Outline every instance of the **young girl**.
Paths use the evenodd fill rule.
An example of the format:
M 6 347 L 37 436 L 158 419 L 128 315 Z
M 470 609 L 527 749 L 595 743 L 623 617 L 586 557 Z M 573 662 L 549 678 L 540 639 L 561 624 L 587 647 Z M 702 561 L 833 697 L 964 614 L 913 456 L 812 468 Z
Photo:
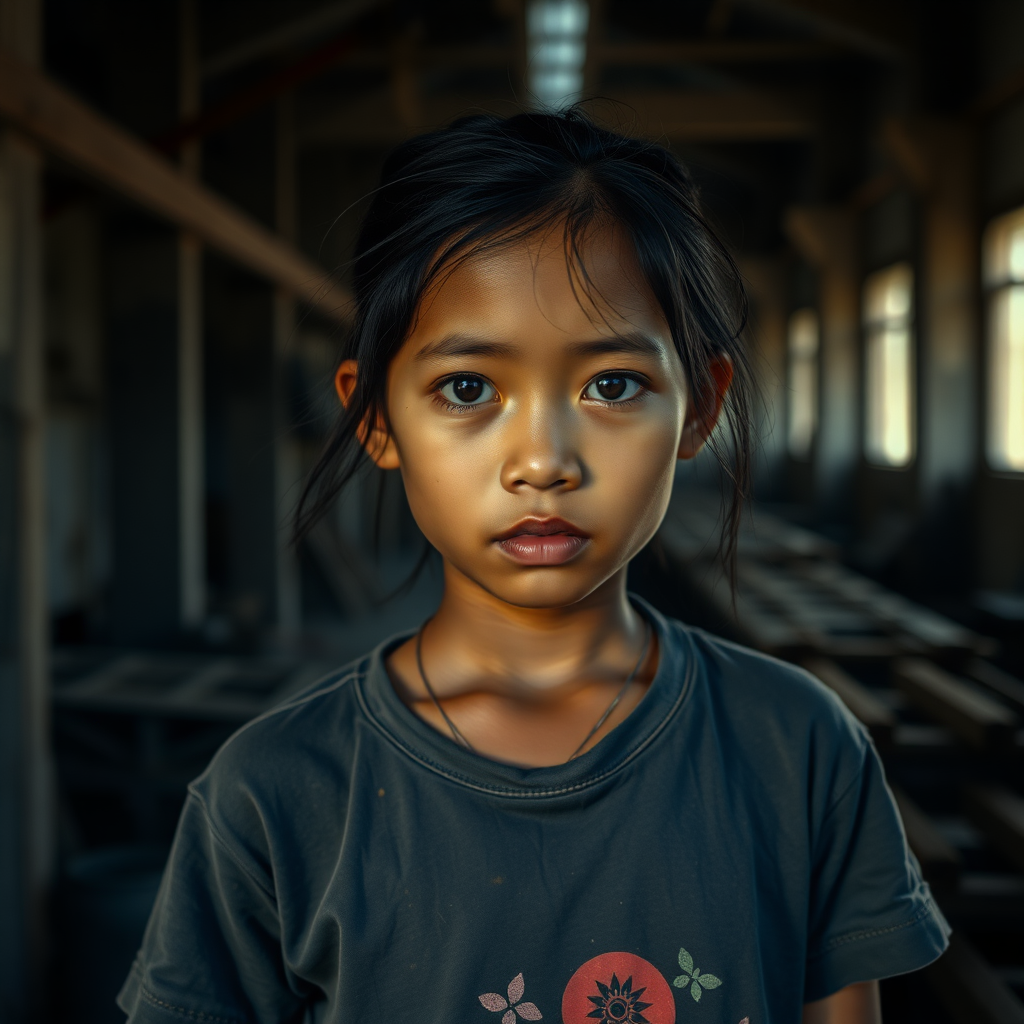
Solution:
M 677 459 L 693 458 L 720 420 L 732 443 L 720 450 L 740 486 L 749 455 L 750 374 L 738 341 L 741 317 L 737 271 L 702 219 L 693 183 L 664 148 L 602 130 L 580 113 L 470 118 L 402 145 L 388 161 L 364 225 L 355 264 L 358 321 L 336 379 L 343 414 L 311 481 L 299 523 L 306 528 L 368 456 L 382 469 L 400 469 L 415 521 L 443 558 L 445 589 L 439 609 L 413 636 L 398 636 L 235 734 L 191 788 L 145 942 L 119 1000 L 132 1022 L 411 1022 L 514 1024 L 518 1021 L 739 1024 L 878 1021 L 877 978 L 920 968 L 942 953 L 949 930 L 917 873 L 874 750 L 862 729 L 824 687 L 798 669 L 668 620 L 626 591 L 627 563 L 655 534 L 669 501 Z

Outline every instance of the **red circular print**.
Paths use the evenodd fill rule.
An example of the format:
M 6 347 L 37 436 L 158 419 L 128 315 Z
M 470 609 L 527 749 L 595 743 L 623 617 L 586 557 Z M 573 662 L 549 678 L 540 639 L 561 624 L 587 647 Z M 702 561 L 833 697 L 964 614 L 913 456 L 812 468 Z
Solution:
M 652 964 L 640 957 L 628 952 L 608 952 L 589 960 L 578 969 L 570 980 L 563 995 L 562 1014 L 564 1024 L 673 1024 L 676 1016 L 675 999 L 669 984 Z

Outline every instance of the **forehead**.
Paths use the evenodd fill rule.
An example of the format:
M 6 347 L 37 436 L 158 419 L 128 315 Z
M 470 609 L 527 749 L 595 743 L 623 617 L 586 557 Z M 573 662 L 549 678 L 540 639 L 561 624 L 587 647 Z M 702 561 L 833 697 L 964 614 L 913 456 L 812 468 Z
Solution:
M 563 224 L 504 245 L 491 246 L 441 270 L 423 298 L 405 347 L 417 350 L 439 337 L 453 333 L 470 333 L 549 344 L 558 340 L 641 332 L 670 346 L 669 330 L 660 307 L 643 278 L 631 246 L 623 231 L 613 226 L 592 228 L 578 243 L 577 257 L 567 255 Z

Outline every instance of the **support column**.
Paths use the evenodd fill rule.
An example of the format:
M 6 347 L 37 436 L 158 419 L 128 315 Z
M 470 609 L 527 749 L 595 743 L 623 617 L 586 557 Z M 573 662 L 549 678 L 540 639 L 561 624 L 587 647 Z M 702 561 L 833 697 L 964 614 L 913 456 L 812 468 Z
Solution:
M 786 232 L 801 255 L 819 271 L 821 342 L 820 348 L 821 386 L 819 424 L 814 465 L 816 503 L 822 516 L 842 521 L 849 518 L 851 492 L 860 450 L 859 424 L 859 276 L 858 272 L 856 214 L 842 207 L 803 207 L 788 210 L 785 222 Z
M 173 646 L 179 642 L 184 608 L 195 599 L 185 596 L 182 549 L 184 500 L 180 469 L 192 458 L 183 448 L 182 414 L 194 398 L 182 389 L 182 372 L 195 373 L 197 353 L 182 353 L 183 322 L 179 276 L 183 264 L 178 231 L 134 206 L 111 207 L 104 216 L 105 272 L 106 423 L 109 437 L 111 501 L 112 569 L 108 604 L 109 640 L 119 646 Z M 176 46 L 157 45 L 157 40 L 177 40 L 180 24 L 179 9 L 171 3 L 146 6 L 145 39 L 135 47 L 121 48 L 108 69 L 112 114 L 131 131 L 150 132 L 178 117 L 180 61 Z
M 53 777 L 49 719 L 48 619 L 45 590 L 45 394 L 40 156 L 31 146 L 10 133 L 0 131 L 0 759 L 0 1020 L 17 1024 L 38 1018 L 41 1008 L 41 972 L 45 957 L 46 900 L 53 867 Z M 0 45 L 33 64 L 39 62 L 41 29 L 38 5 L 32 0 L 0 1 Z
M 972 534 L 969 495 L 978 451 L 977 380 L 979 254 L 976 215 L 976 179 L 977 129 L 967 124 L 933 118 L 889 120 L 883 127 L 882 138 L 894 162 L 922 200 L 918 326 L 918 403 L 919 447 L 917 459 L 918 506 L 923 510 L 921 563 L 918 572 L 926 589 L 960 590 L 969 584 L 971 551 L 965 538 Z
M 920 477 L 925 503 L 930 503 L 945 489 L 967 487 L 972 477 L 977 446 L 975 354 L 977 348 L 978 258 L 974 162 L 977 146 L 972 127 L 951 123 L 931 123 L 924 128 L 923 137 L 931 179 L 924 198 L 921 255 L 921 413 Z
M 786 366 L 787 294 L 785 267 L 778 259 L 750 258 L 742 260 L 740 269 L 749 286 L 752 309 L 752 324 L 758 368 L 766 370 L 765 379 L 761 381 L 762 406 L 758 411 L 759 420 L 758 429 L 761 440 L 758 458 L 754 468 L 754 492 L 761 500 L 779 500 L 785 496 L 786 418 Z
M 275 431 L 275 505 L 277 516 L 276 547 L 276 626 L 283 642 L 294 639 L 301 625 L 301 587 L 297 555 L 291 544 L 291 514 L 298 499 L 301 473 L 300 458 L 296 440 L 291 436 L 287 364 L 295 345 L 296 322 L 294 297 L 276 288 L 273 303 L 273 338 Z M 294 96 L 287 94 L 277 100 L 275 124 L 275 218 L 277 230 L 282 237 L 292 242 L 296 240 L 297 230 L 294 116 Z
M 922 131 L 931 177 L 924 201 L 921 250 L 920 421 L 920 469 L 921 507 L 927 510 L 923 539 L 925 550 L 922 565 L 927 587 L 961 592 L 972 584 L 974 552 L 968 537 L 979 534 L 972 520 L 972 490 L 978 449 L 977 381 L 979 256 L 975 204 L 975 161 L 978 148 L 975 128 L 966 125 L 932 122 Z
M 182 626 L 188 631 L 202 625 L 206 610 L 206 560 L 204 418 L 202 244 L 193 234 L 181 232 L 178 243 L 178 433 L 180 612 Z M 180 39 L 179 112 L 182 122 L 197 115 L 201 106 L 197 0 L 180 0 Z M 183 173 L 198 180 L 201 172 L 201 149 L 197 140 L 183 147 L 181 159 Z

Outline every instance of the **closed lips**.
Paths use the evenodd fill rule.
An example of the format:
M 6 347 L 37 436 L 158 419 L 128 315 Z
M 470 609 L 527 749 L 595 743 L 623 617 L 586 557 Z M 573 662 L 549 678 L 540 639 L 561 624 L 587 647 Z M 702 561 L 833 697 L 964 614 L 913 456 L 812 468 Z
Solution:
M 497 536 L 496 540 L 500 542 L 519 536 L 534 536 L 541 537 L 562 534 L 584 538 L 588 535 L 572 524 L 559 518 L 554 518 L 541 520 L 531 519 L 524 520 Z
M 572 561 L 589 543 L 589 537 L 572 524 L 557 518 L 545 520 L 525 520 L 496 538 L 497 546 L 514 561 L 522 565 L 537 566 L 556 566 Z

